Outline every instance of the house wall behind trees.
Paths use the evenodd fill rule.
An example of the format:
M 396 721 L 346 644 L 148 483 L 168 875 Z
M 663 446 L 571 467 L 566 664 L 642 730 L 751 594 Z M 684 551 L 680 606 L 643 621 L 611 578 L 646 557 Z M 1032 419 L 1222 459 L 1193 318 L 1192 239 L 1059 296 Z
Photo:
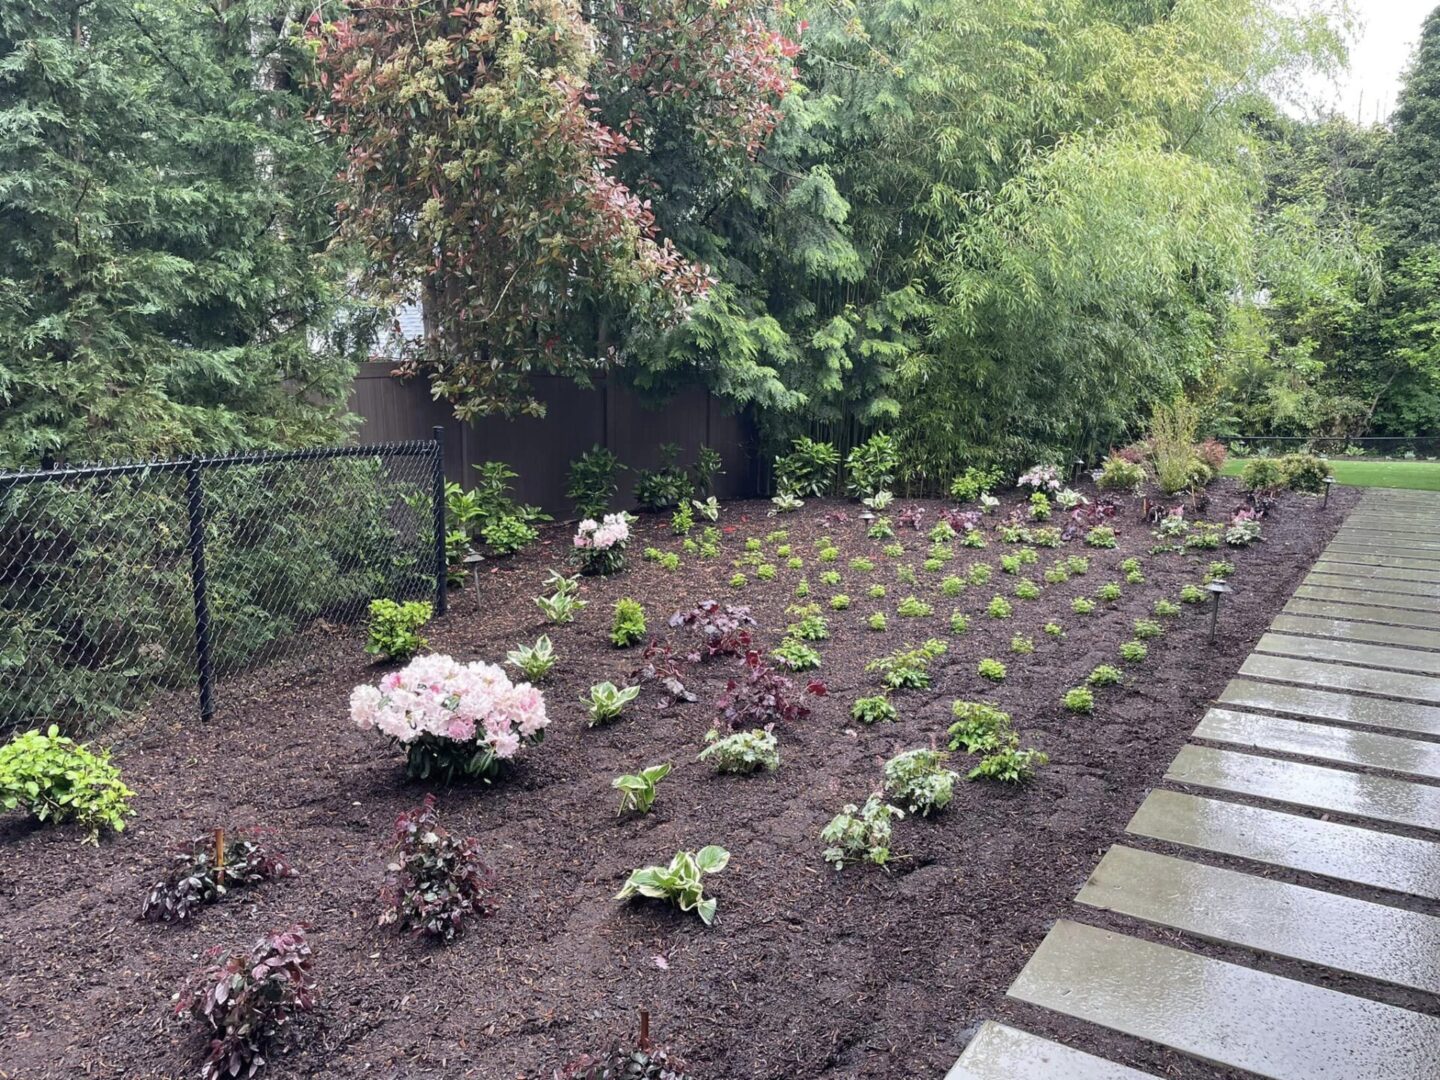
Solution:
M 516 498 L 564 518 L 574 514 L 564 493 L 569 465 L 595 443 L 610 448 L 628 468 L 619 474 L 618 507 L 631 508 L 634 470 L 659 466 L 661 445 L 672 442 L 682 447 L 681 464 L 691 465 L 701 444 L 710 446 L 723 456 L 725 473 L 715 481 L 720 499 L 752 496 L 757 490 L 757 435 L 753 417 L 735 413 L 724 401 L 698 386 L 682 390 L 657 407 L 647 404 L 638 394 L 606 378 L 597 379 L 595 388 L 585 388 L 562 376 L 532 376 L 537 397 L 546 405 L 546 417 L 481 418 L 466 424 L 456 419 L 447 401 L 433 401 L 425 378 L 398 379 L 392 362 L 371 362 L 360 365 L 350 399 L 349 408 L 363 420 L 357 438 L 365 444 L 429 437 L 435 424 L 445 427 L 446 478 L 470 486 L 474 466 L 488 460 L 503 460 L 517 472 Z

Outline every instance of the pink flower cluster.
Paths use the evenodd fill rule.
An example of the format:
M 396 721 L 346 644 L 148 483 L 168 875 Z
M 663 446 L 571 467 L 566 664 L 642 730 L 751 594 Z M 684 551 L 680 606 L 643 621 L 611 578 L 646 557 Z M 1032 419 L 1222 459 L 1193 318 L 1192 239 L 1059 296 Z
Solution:
M 500 667 L 482 662 L 461 664 L 445 654 L 418 657 L 402 670 L 385 675 L 378 687 L 366 684 L 355 687 L 350 700 L 351 717 L 361 728 L 378 730 L 405 745 L 425 735 L 462 743 L 476 742 L 487 746 L 497 759 L 513 758 L 524 740 L 536 737 L 548 724 L 543 693 L 527 682 L 514 684 Z
M 1017 487 L 1030 487 L 1036 490 L 1058 491 L 1061 485 L 1058 469 L 1053 465 L 1036 465 L 1017 479 Z
M 601 523 L 591 519 L 581 520 L 573 541 L 575 548 L 585 550 L 607 550 L 617 545 L 622 546 L 628 542 L 630 536 L 628 521 L 623 513 L 605 515 Z

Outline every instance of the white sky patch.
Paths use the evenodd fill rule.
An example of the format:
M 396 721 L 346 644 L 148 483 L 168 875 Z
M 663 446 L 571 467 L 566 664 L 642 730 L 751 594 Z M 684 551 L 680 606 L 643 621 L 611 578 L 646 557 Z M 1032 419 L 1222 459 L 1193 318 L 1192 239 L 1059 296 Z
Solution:
M 1329 112 L 1338 112 L 1353 120 L 1367 124 L 1385 121 L 1395 106 L 1401 78 L 1418 43 L 1424 19 L 1440 0 L 1351 0 L 1351 7 L 1359 21 L 1357 38 L 1350 45 L 1349 68 L 1333 79 L 1317 75 L 1308 80 L 1304 89 L 1305 107 L 1299 111 L 1311 116 Z

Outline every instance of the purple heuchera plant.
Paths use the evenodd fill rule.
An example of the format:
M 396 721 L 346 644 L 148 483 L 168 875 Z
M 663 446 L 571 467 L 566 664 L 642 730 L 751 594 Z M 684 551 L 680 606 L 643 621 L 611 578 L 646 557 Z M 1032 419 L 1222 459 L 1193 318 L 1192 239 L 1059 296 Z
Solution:
M 398 816 L 394 829 L 396 843 L 382 897 L 385 907 L 379 920 L 382 925 L 394 923 L 417 934 L 450 942 L 461 932 L 468 917 L 486 913 L 493 875 L 481 857 L 477 839 L 452 835 L 440 822 L 433 794 L 427 794 L 422 804 Z
M 717 704 L 725 725 L 732 731 L 762 728 L 779 721 L 799 721 L 809 715 L 809 708 L 804 704 L 791 680 L 766 663 L 759 652 L 751 651 L 746 655 L 742 675 L 730 679 Z M 805 686 L 803 693 L 823 697 L 828 691 L 823 681 L 813 680 Z
M 741 655 L 747 651 L 751 643 L 750 629 L 757 625 L 747 606 L 723 605 L 716 601 L 707 599 L 688 611 L 678 611 L 667 621 L 671 628 L 689 627 L 699 639 L 699 645 L 686 658 L 693 662 L 724 655 Z
M 235 830 L 228 838 L 222 833 L 198 836 L 172 853 L 167 873 L 151 887 L 142 905 L 141 917 L 163 921 L 185 921 L 197 907 L 216 901 L 230 889 L 279 878 L 299 875 L 268 843 L 268 833 L 258 829 Z
M 317 997 L 312 954 L 303 926 L 299 925 L 263 936 L 248 953 L 234 953 L 196 973 L 176 997 L 176 1015 L 189 1012 L 203 1024 L 210 1041 L 208 1054 L 201 1070 L 202 1080 L 253 1076 L 265 1065 L 264 1049 L 299 1014 L 313 1010 Z M 213 949 L 206 956 L 213 961 L 223 956 L 223 950 Z

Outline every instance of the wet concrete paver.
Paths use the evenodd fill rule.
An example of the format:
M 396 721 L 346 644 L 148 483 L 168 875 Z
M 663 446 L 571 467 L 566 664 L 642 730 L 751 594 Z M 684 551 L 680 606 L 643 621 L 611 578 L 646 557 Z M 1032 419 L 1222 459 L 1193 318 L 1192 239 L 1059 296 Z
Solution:
M 1069 1080 L 1155 1080 L 1154 1076 L 1062 1045 L 1009 1026 L 986 1021 L 944 1080 L 1020 1080 L 1027 1077 L 1037 1080 L 1046 1077 Z
M 1390 700 L 1322 689 L 1307 685 L 1287 685 L 1237 677 L 1229 683 L 1219 698 L 1220 703 L 1321 719 L 1440 736 L 1440 706 Z
M 1361 731 L 1313 721 L 1273 717 L 1224 709 L 1210 709 L 1191 736 L 1197 739 L 1305 757 L 1358 768 L 1377 769 L 1440 781 L 1440 743 Z

